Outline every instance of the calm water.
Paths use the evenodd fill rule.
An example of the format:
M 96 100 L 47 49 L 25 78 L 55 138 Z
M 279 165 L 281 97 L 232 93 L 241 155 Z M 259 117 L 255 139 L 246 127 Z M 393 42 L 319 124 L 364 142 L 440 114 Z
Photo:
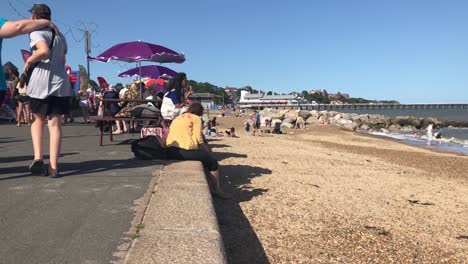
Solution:
M 402 116 L 430 117 L 434 117 L 440 120 L 449 120 L 464 121 L 468 121 L 468 109 L 451 110 L 447 110 L 442 109 L 438 110 L 344 110 L 340 112 L 363 114 L 379 114 L 391 117 Z
M 442 120 L 468 121 L 468 110 L 464 109 L 454 110 L 445 110 L 441 109 L 439 110 L 353 110 L 341 111 L 346 113 L 367 114 L 381 114 L 390 117 L 402 116 L 433 117 Z M 468 128 L 457 128 L 449 127 L 447 128 L 442 128 L 443 143 L 439 145 L 434 141 L 430 148 L 452 152 L 461 153 L 468 155 Z M 381 133 L 376 133 L 376 134 L 393 138 L 400 140 L 405 143 L 427 148 L 425 132 L 423 131 L 416 136 L 414 134 L 402 133 L 391 133 L 387 134 Z

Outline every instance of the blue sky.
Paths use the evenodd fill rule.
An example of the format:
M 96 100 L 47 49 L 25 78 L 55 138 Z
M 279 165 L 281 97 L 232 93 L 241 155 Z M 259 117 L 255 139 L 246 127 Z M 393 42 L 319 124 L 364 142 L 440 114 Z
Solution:
M 81 29 L 87 24 L 92 30 L 92 55 L 97 55 L 116 43 L 139 40 L 155 43 L 185 53 L 187 60 L 184 64 L 164 64 L 174 70 L 186 72 L 189 78 L 201 82 L 208 82 L 222 87 L 226 86 L 241 87 L 247 85 L 266 91 L 285 92 L 318 89 L 326 89 L 330 92 L 344 91 L 354 97 L 363 97 L 369 99 L 394 99 L 404 103 L 468 103 L 468 1 L 402 0 L 385 1 L 365 0 L 302 0 L 298 1 L 230 0 L 116 1 L 66 1 L 52 0 L 45 1 L 52 9 L 53 19 L 66 35 L 69 43 L 68 64 L 76 69 L 78 64 L 86 65 Z M 118 73 L 135 66 L 122 62 L 105 64 L 91 61 L 91 79 L 102 75 L 111 83 L 132 81 L 117 77 Z M 19 48 L 27 48 L 28 38 L 24 36 L 13 39 L 5 40 L 2 55 L 4 63 L 9 60 L 22 67 Z M 0 2 L 1 16 L 11 19 L 20 19 L 20 15 L 29 16 L 27 11 L 34 1 L 5 1 Z

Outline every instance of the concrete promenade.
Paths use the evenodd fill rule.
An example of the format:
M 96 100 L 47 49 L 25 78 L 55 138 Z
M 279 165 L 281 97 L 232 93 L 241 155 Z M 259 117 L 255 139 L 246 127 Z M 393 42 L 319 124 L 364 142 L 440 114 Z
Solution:
M 107 263 L 120 259 L 114 256 L 119 245 L 130 242 L 132 236 L 131 223 L 135 213 L 135 200 L 142 198 L 150 186 L 154 175 L 159 175 L 162 165 L 156 161 L 144 161 L 134 160 L 128 144 L 115 144 L 124 139 L 133 137 L 129 135 L 116 136 L 117 142 L 98 147 L 98 130 L 91 125 L 74 123 L 65 125 L 63 129 L 64 138 L 59 168 L 63 178 L 54 179 L 29 175 L 27 168 L 33 158 L 29 127 L 25 126 L 19 128 L 0 120 L 0 263 Z M 45 153 L 48 153 L 48 140 L 44 145 Z M 48 139 L 47 127 L 44 133 Z M 133 140 L 139 137 L 135 134 Z

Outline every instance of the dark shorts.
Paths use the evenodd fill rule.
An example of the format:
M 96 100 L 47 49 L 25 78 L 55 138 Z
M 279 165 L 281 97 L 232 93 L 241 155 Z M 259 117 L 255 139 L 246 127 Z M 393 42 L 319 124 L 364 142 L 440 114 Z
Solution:
M 254 126 L 255 129 L 260 129 L 260 125 L 262 124 L 259 123 L 255 123 Z
M 209 153 L 203 150 L 188 150 L 182 149 L 175 147 L 168 147 L 167 149 L 166 156 L 167 154 L 167 159 L 180 160 L 188 160 L 201 161 L 204 167 L 205 168 L 209 171 L 214 171 L 218 170 L 219 166 L 219 165 L 216 159 Z
M 6 91 L 7 90 L 0 90 L 0 107 L 2 105 L 5 97 Z
M 50 96 L 44 99 L 30 98 L 31 112 L 37 114 L 39 114 L 43 116 L 68 114 L 70 109 L 70 97 L 62 97 Z
M 18 101 L 24 104 L 29 104 L 30 100 L 30 97 L 28 96 L 23 95 L 19 95 Z

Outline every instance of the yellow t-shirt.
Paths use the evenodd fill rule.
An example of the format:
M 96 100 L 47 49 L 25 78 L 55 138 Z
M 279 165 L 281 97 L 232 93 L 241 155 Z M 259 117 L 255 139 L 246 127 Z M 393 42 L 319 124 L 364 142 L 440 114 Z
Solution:
M 169 133 L 167 137 L 166 142 L 167 147 L 172 146 L 187 150 L 194 150 L 199 148 L 199 145 L 203 143 L 202 130 L 202 122 L 200 117 L 194 114 L 190 113 L 184 113 L 173 120 L 170 127 Z

